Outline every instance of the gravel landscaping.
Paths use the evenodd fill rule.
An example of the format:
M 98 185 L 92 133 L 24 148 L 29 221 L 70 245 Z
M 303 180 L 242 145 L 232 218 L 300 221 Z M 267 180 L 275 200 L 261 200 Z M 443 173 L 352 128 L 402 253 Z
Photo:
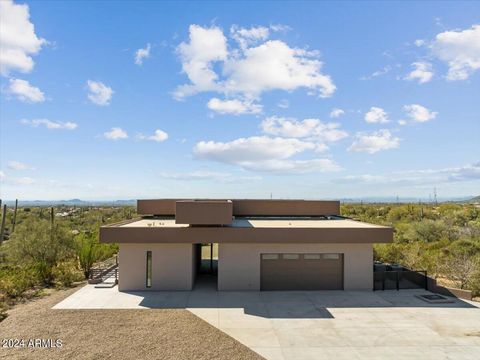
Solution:
M 73 289 L 57 291 L 50 295 L 18 306 L 9 311 L 9 316 L 0 323 L 0 335 L 2 339 L 50 339 L 62 341 L 62 346 L 57 348 L 0 348 L 0 359 L 136 359 L 263 359 L 260 356 L 224 333 L 184 309 L 112 310 L 51 310 L 52 306 L 79 289 Z

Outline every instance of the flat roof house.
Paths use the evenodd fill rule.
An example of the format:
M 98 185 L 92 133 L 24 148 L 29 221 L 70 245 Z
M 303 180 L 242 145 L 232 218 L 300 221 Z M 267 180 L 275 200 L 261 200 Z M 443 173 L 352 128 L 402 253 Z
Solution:
M 143 218 L 101 227 L 100 234 L 101 243 L 119 243 L 119 290 L 191 290 L 199 274 L 206 271 L 217 276 L 217 290 L 371 290 L 373 286 L 373 243 L 388 243 L 393 241 L 393 228 L 375 225 L 340 217 L 340 203 L 336 201 L 284 200 L 188 200 L 162 199 L 158 200 L 137 200 L 137 211 Z

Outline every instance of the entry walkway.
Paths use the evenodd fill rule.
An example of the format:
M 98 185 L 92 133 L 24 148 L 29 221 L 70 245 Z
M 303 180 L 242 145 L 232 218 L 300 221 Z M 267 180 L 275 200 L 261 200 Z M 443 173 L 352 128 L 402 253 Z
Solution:
M 456 299 L 453 303 L 439 304 L 430 304 L 418 299 L 415 295 L 429 293 L 423 290 L 381 291 L 374 292 L 348 291 L 243 292 L 217 292 L 214 286 L 205 283 L 197 285 L 194 291 L 130 292 L 119 292 L 117 287 L 109 289 L 95 289 L 93 285 L 87 285 L 55 306 L 54 309 L 123 309 L 184 308 L 226 333 L 268 359 L 408 359 L 477 359 L 480 352 L 480 304 Z

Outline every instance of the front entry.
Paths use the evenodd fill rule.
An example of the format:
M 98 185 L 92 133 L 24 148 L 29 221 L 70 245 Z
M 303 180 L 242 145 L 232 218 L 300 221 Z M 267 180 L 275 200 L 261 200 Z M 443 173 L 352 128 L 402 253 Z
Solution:
M 195 266 L 196 270 L 195 283 L 195 288 L 213 289 L 217 289 L 218 260 L 218 244 L 208 243 L 202 244 L 195 244 Z
M 267 254 L 261 254 L 261 290 L 343 290 L 343 254 L 333 253 L 311 253 L 307 254 L 289 253 L 269 253 Z

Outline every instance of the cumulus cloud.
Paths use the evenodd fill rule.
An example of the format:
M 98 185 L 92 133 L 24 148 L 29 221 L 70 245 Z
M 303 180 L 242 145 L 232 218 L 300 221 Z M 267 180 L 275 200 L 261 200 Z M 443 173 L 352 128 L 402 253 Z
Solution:
M 307 150 L 316 150 L 316 145 L 312 142 L 304 141 L 292 138 L 273 138 L 265 136 L 255 136 L 247 138 L 241 138 L 228 142 L 202 141 L 196 144 L 194 148 L 194 154 L 196 158 L 210 160 L 228 164 L 237 165 L 247 170 L 298 173 L 317 171 L 331 171 L 338 170 L 339 166 L 333 161 L 329 159 L 296 160 L 290 158 Z
M 348 133 L 340 129 L 340 124 L 334 123 L 325 123 L 318 119 L 311 118 L 300 121 L 294 118 L 288 118 L 273 116 L 263 120 L 260 126 L 262 130 L 265 134 L 294 138 L 306 138 L 311 141 L 325 142 L 329 143 L 338 141 L 348 136 Z
M 330 113 L 329 116 L 332 118 L 337 118 L 345 114 L 345 111 L 343 109 L 337 108 L 333 108 Z
M 208 101 L 207 107 L 211 110 L 221 114 L 231 114 L 235 115 L 248 114 L 256 114 L 262 112 L 262 106 L 253 102 L 254 101 L 236 99 L 228 100 L 222 100 L 217 98 L 213 98 Z
M 110 131 L 106 132 L 103 134 L 106 139 L 111 140 L 117 140 L 129 138 L 127 132 L 122 129 L 118 127 L 112 127 Z
M 367 123 L 385 123 L 389 121 L 388 119 L 388 115 L 385 111 L 384 109 L 377 107 L 371 107 L 369 111 L 366 113 L 364 118 Z
M 148 59 L 150 56 L 151 45 L 152 44 L 148 43 L 145 48 L 141 48 L 135 51 L 135 64 L 138 65 L 142 65 L 144 60 L 144 59 Z
M 43 92 L 37 87 L 31 85 L 28 81 L 19 79 L 9 79 L 9 85 L 7 91 L 9 94 L 13 95 L 20 100 L 24 102 L 34 103 L 41 102 L 45 101 L 45 97 Z
M 238 42 L 239 46 L 243 49 L 245 49 L 249 46 L 257 43 L 260 41 L 265 40 L 269 38 L 270 30 L 269 28 L 262 26 L 255 27 L 251 27 L 250 29 L 238 27 L 237 25 L 233 25 L 230 29 L 231 36 L 234 40 Z
M 189 40 L 180 44 L 177 49 L 182 65 L 183 72 L 188 76 L 190 83 L 177 87 L 173 94 L 176 99 L 183 99 L 188 96 L 202 92 L 212 92 L 224 95 L 231 101 L 236 99 L 243 103 L 247 102 L 251 104 L 258 102 L 264 92 L 275 90 L 292 91 L 301 88 L 308 89 L 308 94 L 323 97 L 331 96 L 336 88 L 330 77 L 321 72 L 322 63 L 318 58 L 318 52 L 304 49 L 291 47 L 281 40 L 269 40 L 270 28 L 258 27 L 247 29 L 236 27 L 232 27 L 230 35 L 240 46 L 234 47 L 228 40 L 221 29 L 217 27 L 206 28 L 196 25 L 191 25 L 189 29 Z M 251 112 L 251 108 L 246 107 L 244 111 Z
M 99 81 L 87 80 L 87 87 L 89 92 L 87 96 L 89 100 L 93 103 L 98 105 L 103 106 L 109 105 L 114 92 L 112 88 Z
M 46 119 L 34 119 L 30 120 L 26 119 L 23 119 L 19 122 L 24 125 L 28 125 L 34 127 L 38 127 L 43 126 L 47 128 L 48 129 L 60 129 L 73 130 L 77 128 L 78 126 L 76 123 L 72 122 L 59 122 L 53 121 Z
M 393 149 L 398 147 L 400 143 L 400 139 L 398 137 L 394 137 L 389 130 L 385 129 L 380 130 L 368 133 L 369 132 L 358 132 L 355 136 L 354 141 L 348 149 L 349 151 L 360 152 L 366 152 L 372 154 L 384 150 Z
M 471 28 L 463 30 L 457 30 L 447 31 L 437 34 L 431 46 L 433 54 L 439 59 L 447 64 L 449 69 L 446 78 L 449 80 L 463 80 L 467 79 L 476 71 L 480 68 L 480 24 L 474 24 Z
M 168 139 L 168 134 L 164 131 L 160 129 L 156 129 L 153 135 L 149 135 L 139 134 L 137 135 L 137 139 L 142 140 L 148 140 L 158 142 L 162 142 Z
M 6 77 L 12 71 L 18 71 L 26 73 L 30 72 L 34 68 L 34 63 L 32 56 L 37 54 L 46 41 L 36 35 L 33 23 L 30 20 L 29 7 L 25 4 L 16 4 L 11 0 L 0 1 L 0 12 L 1 16 L 0 27 L 0 73 Z
M 413 70 L 406 76 L 403 78 L 406 80 L 412 81 L 414 80 L 421 84 L 429 82 L 432 78 L 434 74 L 432 70 L 432 66 L 431 63 L 423 61 L 418 61 L 420 62 L 416 62 L 412 63 Z
M 220 86 L 217 83 L 218 76 L 213 69 L 213 63 L 227 59 L 228 54 L 227 45 L 227 40 L 221 29 L 217 27 L 207 28 L 196 25 L 190 25 L 189 30 L 189 42 L 183 42 L 176 48 L 181 60 L 183 72 L 187 75 L 191 83 L 177 87 L 174 93 L 175 98 L 180 99 L 200 92 L 220 90 Z
M 406 105 L 403 107 L 408 117 L 412 120 L 416 122 L 426 122 L 435 119 L 438 114 L 438 112 L 431 111 L 425 107 L 422 106 L 418 104 L 409 104 L 411 105 Z
M 33 169 L 33 167 L 25 163 L 17 161 L 10 161 L 8 164 L 8 168 L 12 170 L 17 170 L 15 171 L 22 170 L 26 170 Z

